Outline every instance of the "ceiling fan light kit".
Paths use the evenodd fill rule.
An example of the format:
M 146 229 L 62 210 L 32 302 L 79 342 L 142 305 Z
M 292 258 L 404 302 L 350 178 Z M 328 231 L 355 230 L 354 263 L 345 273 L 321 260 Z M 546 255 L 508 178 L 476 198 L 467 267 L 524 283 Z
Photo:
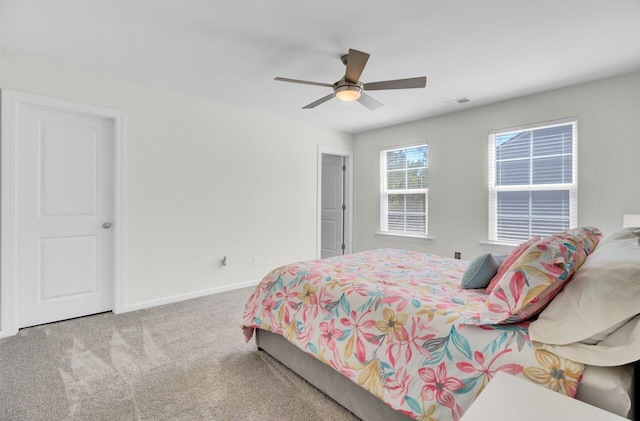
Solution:
M 348 54 L 342 56 L 341 60 L 346 66 L 346 71 L 344 77 L 338 81 L 332 84 L 307 81 L 295 79 L 276 77 L 275 80 L 279 81 L 328 87 L 334 89 L 332 93 L 301 108 L 311 109 L 335 97 L 345 102 L 358 101 L 370 110 L 374 110 L 384 105 L 363 92 L 369 90 L 381 90 L 400 89 L 423 88 L 426 86 L 426 76 L 404 79 L 392 80 L 369 83 L 364 83 L 359 80 L 370 55 L 361 51 L 350 49 Z
M 337 83 L 334 87 L 334 91 L 337 98 L 343 101 L 348 102 L 354 101 L 360 98 L 362 93 L 362 83 L 352 84 L 347 82 L 343 79 Z

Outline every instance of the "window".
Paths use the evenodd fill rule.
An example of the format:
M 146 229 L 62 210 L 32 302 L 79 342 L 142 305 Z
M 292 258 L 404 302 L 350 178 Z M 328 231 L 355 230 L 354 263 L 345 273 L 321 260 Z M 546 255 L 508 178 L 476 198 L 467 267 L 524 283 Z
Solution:
M 577 225 L 577 126 L 574 119 L 521 128 L 501 130 L 489 134 L 489 240 L 494 241 L 515 243 L 524 241 L 536 235 L 543 236 L 566 230 Z
M 380 153 L 381 168 L 381 215 L 380 228 L 382 232 L 422 236 L 427 236 L 427 184 L 428 150 L 427 145 L 422 145 L 405 148 L 384 150 Z

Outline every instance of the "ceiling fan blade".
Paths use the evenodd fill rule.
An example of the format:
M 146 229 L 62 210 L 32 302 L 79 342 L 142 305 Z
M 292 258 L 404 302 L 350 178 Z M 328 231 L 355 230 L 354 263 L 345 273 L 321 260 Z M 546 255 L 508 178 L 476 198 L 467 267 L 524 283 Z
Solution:
M 312 85 L 327 87 L 333 87 L 333 85 L 331 84 L 308 81 L 293 79 L 287 78 L 277 77 L 273 80 L 280 81 L 294 83 Z
M 357 50 L 349 49 L 346 66 L 345 80 L 350 83 L 354 84 L 358 82 L 366 64 L 370 56 L 369 54 L 362 52 Z
M 403 79 L 367 83 L 363 85 L 363 89 L 368 91 L 371 90 L 382 90 L 399 89 L 422 88 L 426 87 L 426 76 L 413 78 Z
M 370 110 L 375 110 L 383 106 L 384 105 L 371 97 L 361 92 L 361 96 L 356 100 L 366 107 Z
M 335 93 L 332 93 L 328 95 L 305 106 L 301 108 L 303 109 L 310 109 L 315 107 L 335 97 Z

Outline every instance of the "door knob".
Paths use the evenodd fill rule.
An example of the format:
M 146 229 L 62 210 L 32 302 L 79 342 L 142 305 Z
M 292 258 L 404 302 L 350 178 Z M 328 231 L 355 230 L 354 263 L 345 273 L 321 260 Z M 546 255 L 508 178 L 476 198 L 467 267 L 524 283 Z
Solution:
M 106 222 L 102 224 L 102 226 L 104 229 L 108 229 L 113 225 L 110 222 Z

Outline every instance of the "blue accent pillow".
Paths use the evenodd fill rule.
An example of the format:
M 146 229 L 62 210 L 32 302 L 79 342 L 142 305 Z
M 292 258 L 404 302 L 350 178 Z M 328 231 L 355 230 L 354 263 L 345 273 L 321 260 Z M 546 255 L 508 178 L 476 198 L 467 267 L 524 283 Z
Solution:
M 461 284 L 463 289 L 471 289 L 486 288 L 492 279 L 496 274 L 500 266 L 505 259 L 507 255 L 495 255 L 491 253 L 487 253 L 476 257 L 471 263 L 463 275 Z

